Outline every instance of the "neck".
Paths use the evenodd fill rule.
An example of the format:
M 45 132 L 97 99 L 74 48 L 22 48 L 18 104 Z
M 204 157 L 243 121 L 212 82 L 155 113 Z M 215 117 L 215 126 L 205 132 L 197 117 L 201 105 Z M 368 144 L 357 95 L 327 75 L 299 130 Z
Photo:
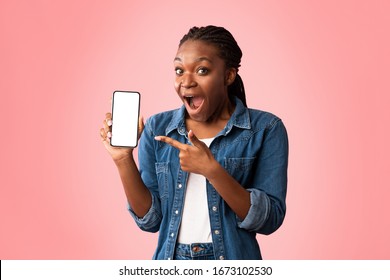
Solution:
M 235 106 L 232 103 L 229 98 L 227 98 L 222 102 L 221 102 L 217 109 L 215 111 L 206 122 L 209 123 L 216 123 L 220 121 L 228 121 L 233 113 L 234 111 Z

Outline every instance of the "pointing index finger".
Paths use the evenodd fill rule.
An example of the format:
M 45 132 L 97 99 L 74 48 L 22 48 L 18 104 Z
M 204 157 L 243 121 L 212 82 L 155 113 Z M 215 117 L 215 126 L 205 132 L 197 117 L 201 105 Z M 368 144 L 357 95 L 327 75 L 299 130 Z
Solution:
M 176 140 L 166 136 L 156 136 L 154 139 L 158 141 L 164 142 L 170 145 L 175 148 L 180 150 L 184 148 L 185 146 L 186 145 Z

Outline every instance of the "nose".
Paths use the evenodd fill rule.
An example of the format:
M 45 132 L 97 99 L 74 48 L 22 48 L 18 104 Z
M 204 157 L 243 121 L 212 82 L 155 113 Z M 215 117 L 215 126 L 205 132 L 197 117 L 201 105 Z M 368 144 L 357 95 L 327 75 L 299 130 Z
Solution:
M 184 75 L 182 76 L 181 87 L 188 88 L 190 88 L 196 86 L 197 84 L 195 80 L 191 74 L 187 74 L 189 75 Z

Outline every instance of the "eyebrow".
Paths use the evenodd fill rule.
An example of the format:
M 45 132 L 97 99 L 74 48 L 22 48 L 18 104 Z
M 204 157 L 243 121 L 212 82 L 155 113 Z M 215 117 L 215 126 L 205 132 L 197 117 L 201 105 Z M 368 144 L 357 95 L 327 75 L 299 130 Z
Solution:
M 196 62 L 207 61 L 212 64 L 213 63 L 212 60 L 208 59 L 210 58 L 204 57 L 200 57 L 194 60 L 194 62 Z M 175 57 L 174 61 L 177 61 L 182 62 L 181 58 L 177 57 Z

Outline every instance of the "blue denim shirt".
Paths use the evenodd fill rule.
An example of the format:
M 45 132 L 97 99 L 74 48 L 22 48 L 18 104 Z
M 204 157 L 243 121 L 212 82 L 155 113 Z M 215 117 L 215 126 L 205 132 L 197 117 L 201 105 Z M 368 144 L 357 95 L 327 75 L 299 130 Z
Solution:
M 269 113 L 244 107 L 240 100 L 236 99 L 236 108 L 225 128 L 218 134 L 210 145 L 210 149 L 215 158 L 228 172 L 237 181 L 250 192 L 251 205 L 248 213 L 244 220 L 239 219 L 207 180 L 207 192 L 210 222 L 215 259 L 261 259 L 260 249 L 256 239 L 256 233 L 269 234 L 278 229 L 284 220 L 286 209 L 285 201 L 287 186 L 288 140 L 284 125 L 279 118 Z M 181 108 L 152 116 L 147 121 L 139 143 L 139 169 L 143 181 L 150 191 L 152 196 L 152 205 L 145 217 L 137 217 L 129 205 L 129 210 L 139 227 L 144 231 L 153 232 L 159 231 L 158 244 L 153 259 L 173 259 L 174 251 L 179 231 L 183 208 L 188 173 L 181 170 L 178 157 L 179 151 L 166 143 L 154 140 L 156 135 L 165 135 L 184 143 L 190 144 L 187 135 L 185 124 L 185 106 Z

